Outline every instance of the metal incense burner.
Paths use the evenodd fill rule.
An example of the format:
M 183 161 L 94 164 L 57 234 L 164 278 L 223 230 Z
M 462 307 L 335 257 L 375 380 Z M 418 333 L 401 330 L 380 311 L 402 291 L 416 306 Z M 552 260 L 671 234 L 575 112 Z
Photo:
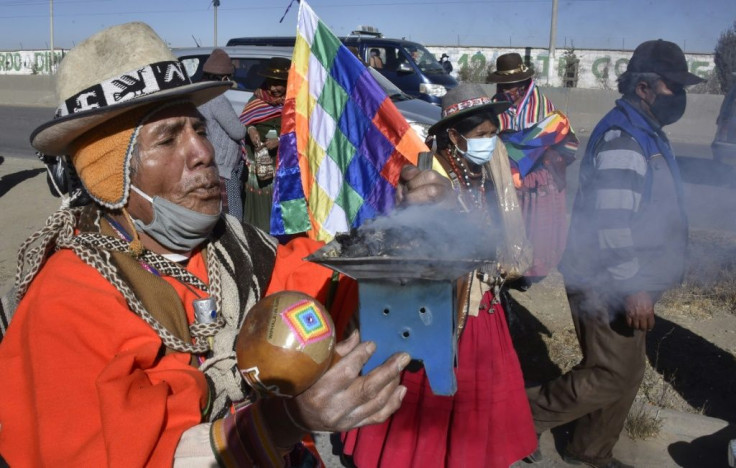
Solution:
M 432 390 L 436 395 L 454 395 L 457 385 L 454 371 L 457 355 L 456 280 L 460 277 L 482 264 L 483 260 L 447 260 L 425 259 L 391 256 L 361 257 L 340 257 L 341 244 L 333 241 L 306 259 L 321 264 L 356 279 L 359 286 L 360 328 L 362 339 L 376 342 L 376 350 L 364 367 L 363 374 L 368 373 L 396 352 L 407 352 L 415 359 L 422 361 Z

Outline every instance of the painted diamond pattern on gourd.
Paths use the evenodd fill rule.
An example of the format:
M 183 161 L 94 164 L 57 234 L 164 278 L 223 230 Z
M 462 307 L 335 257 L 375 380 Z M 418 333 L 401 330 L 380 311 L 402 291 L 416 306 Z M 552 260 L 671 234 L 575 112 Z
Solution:
M 331 336 L 331 328 L 329 323 L 320 310 L 316 307 L 312 301 L 304 300 L 296 303 L 284 310 L 281 314 L 282 319 L 292 331 L 297 339 L 303 346 L 320 341 Z

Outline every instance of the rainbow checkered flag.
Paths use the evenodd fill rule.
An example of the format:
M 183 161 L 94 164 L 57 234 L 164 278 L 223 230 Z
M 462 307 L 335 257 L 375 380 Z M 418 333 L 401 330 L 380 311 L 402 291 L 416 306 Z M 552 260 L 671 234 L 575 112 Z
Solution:
M 313 239 L 329 241 L 339 232 L 346 232 L 367 220 L 391 210 L 401 168 L 408 163 L 416 164 L 418 152 L 429 151 L 365 67 L 318 18 L 306 2 L 302 0 L 299 9 L 297 35 L 287 87 L 275 180 L 270 230 L 273 235 L 286 235 L 305 232 Z
M 539 160 L 550 147 L 566 142 L 570 144 L 573 155 L 577 147 L 577 139 L 572 132 L 568 119 L 562 112 L 554 110 L 538 123 L 516 132 L 503 132 L 499 135 L 504 142 L 510 159 L 515 162 L 523 178 L 535 167 Z

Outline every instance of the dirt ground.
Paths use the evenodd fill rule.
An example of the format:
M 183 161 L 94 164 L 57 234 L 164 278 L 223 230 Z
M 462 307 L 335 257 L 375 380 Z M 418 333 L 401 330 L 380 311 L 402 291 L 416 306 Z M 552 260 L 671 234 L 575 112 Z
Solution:
M 691 231 L 689 270 L 684 285 L 667 293 L 656 306 L 657 324 L 648 337 L 647 350 L 649 366 L 640 394 L 643 400 L 662 407 L 708 415 L 736 423 L 736 299 L 736 235 L 720 231 Z M 524 292 L 512 291 L 510 322 L 527 380 L 540 382 L 552 378 L 569 369 L 580 359 L 578 348 L 570 317 L 561 276 L 554 273 Z M 5 292 L 11 285 L 15 271 L 17 249 L 28 235 L 42 226 L 47 215 L 58 207 L 60 201 L 49 194 L 41 162 L 34 159 L 4 158 L 0 164 L 0 209 L 3 234 L 0 238 L 0 292 Z
M 683 285 L 665 294 L 655 308 L 657 318 L 655 328 L 647 337 L 647 370 L 635 404 L 630 415 L 630 436 L 645 436 L 656 434 L 656 422 L 638 421 L 655 426 L 649 430 L 637 425 L 636 417 L 641 406 L 647 404 L 659 407 L 714 417 L 733 423 L 736 417 L 736 234 L 719 231 L 691 231 L 690 237 L 688 270 Z M 525 292 L 512 291 L 510 325 L 527 381 L 541 382 L 553 378 L 573 367 L 580 359 L 579 349 L 570 317 L 561 276 L 554 273 Z
M 736 420 L 736 250 L 736 235 L 718 231 L 692 231 L 690 245 L 689 270 L 684 285 L 667 293 L 656 306 L 657 324 L 647 338 L 648 368 L 637 401 L 632 410 L 627 428 L 632 439 L 656 439 L 661 423 L 658 409 L 710 416 L 725 421 L 724 437 L 733 439 Z M 525 375 L 529 382 L 539 382 L 553 378 L 576 364 L 580 357 L 560 274 L 552 274 L 525 292 L 512 291 L 511 297 L 510 324 Z M 12 284 L 15 268 L 17 249 L 26 236 L 42 226 L 47 215 L 59 206 L 59 200 L 50 196 L 41 163 L 34 159 L 0 158 L 0 212 L 3 234 L 0 238 L 0 293 L 6 292 Z M 717 445 L 712 450 L 726 451 L 719 435 Z M 674 465 L 670 466 L 703 466 L 698 464 Z

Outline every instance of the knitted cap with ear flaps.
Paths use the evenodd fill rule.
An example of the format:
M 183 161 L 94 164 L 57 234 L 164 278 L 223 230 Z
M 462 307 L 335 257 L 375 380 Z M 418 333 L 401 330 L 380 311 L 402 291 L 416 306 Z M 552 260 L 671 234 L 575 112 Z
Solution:
M 161 104 L 175 100 L 186 100 L 197 106 L 225 92 L 230 86 L 228 82 L 210 81 L 192 84 L 184 68 L 161 38 L 146 23 L 134 22 L 111 27 L 95 34 L 79 44 L 67 53 L 60 64 L 56 79 L 59 102 L 55 118 L 40 126 L 31 133 L 31 146 L 46 154 L 61 155 L 70 154 L 83 182 L 95 199 L 106 207 L 118 207 L 127 200 L 129 140 L 121 151 L 117 149 L 126 135 L 130 136 L 145 112 L 134 112 L 133 116 L 124 115 L 149 104 Z M 112 129 L 102 128 L 84 138 L 85 144 L 74 144 L 76 140 L 111 119 L 116 119 Z M 75 155 L 83 147 L 83 154 Z M 100 138 L 99 145 L 93 141 Z

